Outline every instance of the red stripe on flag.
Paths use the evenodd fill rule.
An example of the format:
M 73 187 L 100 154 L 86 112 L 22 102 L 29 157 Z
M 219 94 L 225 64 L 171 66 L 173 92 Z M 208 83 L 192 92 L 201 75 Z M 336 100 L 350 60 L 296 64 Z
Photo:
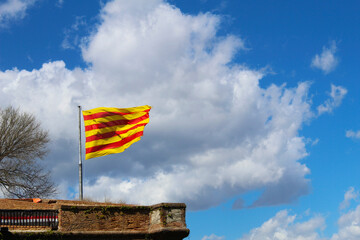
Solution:
M 119 125 L 130 125 L 135 124 L 139 122 L 148 118 L 149 118 L 149 113 L 148 113 L 143 116 L 135 119 L 129 120 L 119 120 L 107 122 L 96 124 L 85 126 L 85 131 L 91 131 L 89 130 L 99 129 L 103 128 L 116 126 Z
M 120 141 L 108 144 L 100 145 L 88 148 L 86 148 L 86 154 L 103 150 L 109 149 L 116 148 L 120 147 L 133 140 L 136 138 L 140 137 L 143 135 L 143 131 L 141 131 L 121 140 Z
M 138 124 L 126 130 L 120 131 L 116 131 L 100 134 L 95 135 L 87 137 L 86 138 L 86 142 L 89 142 L 97 140 L 102 139 L 110 138 L 118 135 L 126 133 L 131 130 L 147 125 L 147 123 L 142 123 L 144 124 Z
M 102 112 L 96 113 L 89 115 L 85 115 L 83 116 L 85 121 L 88 120 L 90 120 L 98 118 L 102 118 L 110 116 L 119 115 L 125 115 L 137 113 L 142 112 L 149 112 L 150 110 L 151 109 L 147 109 L 147 110 L 135 112 L 130 112 L 126 113 L 122 112 Z

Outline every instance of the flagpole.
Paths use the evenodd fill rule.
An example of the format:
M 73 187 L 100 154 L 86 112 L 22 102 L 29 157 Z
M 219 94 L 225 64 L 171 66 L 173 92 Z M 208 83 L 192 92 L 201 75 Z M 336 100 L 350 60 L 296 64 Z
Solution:
M 82 162 L 82 154 L 81 137 L 81 106 L 78 106 L 79 110 L 79 200 L 83 200 L 83 179 Z

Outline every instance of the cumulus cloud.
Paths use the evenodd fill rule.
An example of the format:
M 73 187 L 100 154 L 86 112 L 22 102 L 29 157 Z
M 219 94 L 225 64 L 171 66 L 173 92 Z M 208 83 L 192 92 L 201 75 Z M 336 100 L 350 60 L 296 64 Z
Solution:
M 321 54 L 316 54 L 314 58 L 312 59 L 311 66 L 315 68 L 317 68 L 321 70 L 326 74 L 327 74 L 335 69 L 338 63 L 338 60 L 335 55 L 337 49 L 335 41 L 332 41 L 330 46 L 329 48 L 323 47 L 323 50 Z
M 60 138 L 65 138 L 70 139 L 76 136 L 73 129 L 68 127 L 75 123 L 77 118 L 73 115 L 74 99 L 81 96 L 80 90 L 86 91 L 86 86 L 80 84 L 83 81 L 91 79 L 91 73 L 87 74 L 86 71 L 78 69 L 71 71 L 66 69 L 64 61 L 57 61 L 43 64 L 42 68 L 30 71 L 14 69 L 0 72 L 0 80 L 1 92 L 0 101 L 4 107 L 11 104 L 31 112 L 35 114 L 43 124 L 45 128 L 50 129 L 51 138 L 55 141 Z
M 125 196 L 127 201 L 138 201 L 155 202 L 164 199 L 168 201 L 184 201 L 194 208 L 205 208 L 219 203 L 230 196 L 265 186 L 272 189 L 277 188 L 284 198 L 272 199 L 271 205 L 288 200 L 292 200 L 305 193 L 308 184 L 304 177 L 308 172 L 308 168 L 296 161 L 306 155 L 303 139 L 297 136 L 297 130 L 309 113 L 309 105 L 305 98 L 309 86 L 304 83 L 293 89 L 287 89 L 283 86 L 272 86 L 267 89 L 260 89 L 259 82 L 263 73 L 240 66 L 231 67 L 227 66 L 238 49 L 244 47 L 241 39 L 231 36 L 222 39 L 215 37 L 220 18 L 209 14 L 194 16 L 184 15 L 177 9 L 165 4 L 158 5 L 158 1 L 151 1 L 146 4 L 121 4 L 113 2 L 105 7 L 102 14 L 103 21 L 97 32 L 89 38 L 89 45 L 84 51 L 84 59 L 92 63 L 94 72 L 111 86 L 105 85 L 100 81 L 94 82 L 96 89 L 106 92 L 110 89 L 117 89 L 127 95 L 121 102 L 128 102 L 135 97 L 137 103 L 142 97 L 142 104 L 148 102 L 154 106 L 151 130 L 156 138 L 156 150 L 167 154 L 168 161 L 157 163 L 164 165 L 153 174 L 145 178 L 130 179 L 131 186 L 127 195 L 122 194 L 122 180 L 118 178 L 98 178 L 95 184 L 84 189 L 93 197 L 106 194 L 98 192 L 101 188 L 114 198 L 118 195 Z M 292 178 L 295 185 L 291 193 L 282 190 L 278 186 Z M 258 205 L 269 205 L 268 190 Z M 105 188 L 110 183 L 115 191 L 109 191 Z M 115 76 L 121 76 L 117 82 Z M 181 147 L 181 151 L 173 147 Z
M 339 217 L 338 224 L 339 228 L 337 233 L 335 233 L 330 237 L 322 237 L 321 233 L 325 228 L 325 218 L 320 215 L 315 215 L 307 219 L 303 216 L 291 215 L 288 210 L 279 211 L 275 216 L 266 221 L 259 227 L 253 229 L 238 240 L 260 240 L 264 239 L 281 240 L 349 240 L 355 240 L 360 239 L 360 204 L 354 209 L 350 210 Z M 340 205 L 340 209 L 343 209 L 349 206 L 350 201 L 358 198 L 359 192 L 352 187 L 350 187 L 344 196 L 344 200 Z M 306 213 L 304 214 L 307 216 L 310 214 Z
M 351 138 L 358 138 L 356 139 L 360 138 L 360 130 L 358 131 L 349 130 L 347 131 L 346 132 L 346 137 Z
M 320 115 L 327 112 L 330 113 L 334 110 L 333 109 L 341 105 L 343 99 L 347 93 L 347 89 L 343 88 L 345 87 L 337 86 L 331 84 L 331 89 L 330 98 L 326 100 L 323 104 L 319 105 L 317 109 L 318 111 L 318 115 Z
M 245 48 L 245 41 L 235 36 L 217 36 L 222 18 L 212 14 L 189 15 L 182 13 L 179 9 L 160 0 L 108 1 L 101 12 L 99 25 L 93 33 L 84 40 L 86 44 L 82 46 L 82 54 L 89 68 L 69 70 L 63 61 L 45 63 L 41 68 L 30 71 L 14 69 L 0 72 L 0 100 L 2 107 L 10 104 L 35 114 L 50 131 L 52 139 L 51 152 L 47 160 L 57 182 L 61 182 L 64 189 L 77 189 L 77 106 L 82 105 L 86 109 L 102 106 L 115 107 L 129 107 L 147 104 L 153 107 L 150 113 L 150 121 L 141 140 L 123 153 L 84 162 L 85 176 L 84 196 L 97 200 L 125 201 L 129 203 L 150 204 L 161 202 L 186 202 L 190 209 L 204 209 L 218 204 L 230 198 L 255 190 L 263 190 L 263 194 L 249 206 L 239 204 L 234 207 L 252 207 L 281 204 L 294 201 L 308 192 L 309 181 L 306 177 L 310 171 L 300 160 L 306 156 L 306 139 L 298 135 L 302 124 L 312 116 L 310 101 L 308 97 L 309 84 L 305 82 L 293 88 L 273 85 L 263 89 L 259 83 L 264 76 L 262 71 L 236 64 L 231 60 Z M 338 91 L 344 95 L 340 88 L 334 86 L 334 102 L 324 106 L 332 107 L 338 103 Z
M 36 0 L 8 0 L 5 2 L 0 4 L 0 26 L 3 25 L 10 20 L 22 19 L 25 15 L 28 8 L 35 3 Z
M 243 236 L 240 240 L 262 240 L 266 239 L 279 240 L 320 240 L 322 239 L 319 235 L 318 231 L 321 231 L 325 226 L 325 219 L 321 216 L 315 216 L 305 221 L 300 222 L 299 220 L 300 218 L 295 215 L 289 215 L 289 212 L 287 210 L 283 210 L 278 212 L 275 216 L 264 223 L 259 227 L 252 230 L 247 234 Z

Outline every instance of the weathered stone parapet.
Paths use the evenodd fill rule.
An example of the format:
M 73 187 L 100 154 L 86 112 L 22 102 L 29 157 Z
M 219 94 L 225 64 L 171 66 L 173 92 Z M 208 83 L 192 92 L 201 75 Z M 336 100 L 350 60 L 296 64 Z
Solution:
M 153 235 L 155 239 L 175 239 L 173 240 L 179 239 L 183 239 L 189 235 L 189 229 L 186 228 L 185 214 L 186 212 L 186 205 L 181 203 L 164 203 L 151 206 L 150 217 L 149 233 Z
M 150 223 L 149 230 L 163 229 L 170 228 L 186 228 L 185 217 L 185 212 L 186 206 L 185 204 L 177 203 L 161 203 L 163 204 L 159 204 L 151 206 L 150 217 Z
M 176 235 L 180 235 L 178 239 L 182 239 L 188 235 L 190 231 L 186 228 L 185 215 L 186 204 L 173 203 L 162 203 L 150 206 L 119 206 L 115 205 L 99 206 L 85 206 L 61 205 L 59 209 L 59 231 L 65 233 L 86 232 L 90 234 L 95 234 L 100 232 L 110 232 L 105 234 L 114 234 L 114 231 L 127 235 L 131 232 L 137 231 L 139 234 L 156 237 L 156 239 L 162 239 L 164 236 L 171 235 L 174 240 Z
M 186 209 L 186 205 L 181 203 L 164 203 L 148 206 L 142 206 L 119 204 L 71 202 L 67 204 L 67 201 L 58 201 L 56 206 L 44 205 L 37 205 L 44 208 L 58 212 L 57 221 L 57 228 L 50 231 L 36 231 L 39 229 L 29 229 L 19 226 L 13 226 L 9 232 L 2 234 L 22 239 L 28 239 L 29 235 L 38 237 L 42 240 L 41 236 L 45 237 L 51 235 L 51 239 L 129 239 L 138 240 L 142 239 L 165 240 L 165 239 L 180 240 L 188 236 L 189 230 L 186 226 L 185 217 Z M 31 209 L 34 209 L 31 204 Z

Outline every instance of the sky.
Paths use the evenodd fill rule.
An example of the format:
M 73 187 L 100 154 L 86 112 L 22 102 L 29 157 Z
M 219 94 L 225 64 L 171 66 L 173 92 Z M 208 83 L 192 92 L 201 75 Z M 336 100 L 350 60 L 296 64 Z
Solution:
M 0 0 L 0 109 L 10 105 L 35 115 L 50 135 L 49 154 L 40 162 L 51 171 L 59 190 L 58 198 L 73 199 L 78 197 L 78 105 L 82 108 L 152 106 L 149 123 L 141 140 L 122 153 L 84 161 L 84 195 L 87 199 L 149 205 L 162 202 L 183 202 L 187 204 L 187 225 L 190 230 L 188 239 L 211 240 L 285 239 L 296 240 L 345 240 L 360 239 L 360 177 L 359 173 L 360 137 L 360 88 L 359 47 L 360 3 L 356 1 L 329 1 L 191 0 L 76 0 Z

